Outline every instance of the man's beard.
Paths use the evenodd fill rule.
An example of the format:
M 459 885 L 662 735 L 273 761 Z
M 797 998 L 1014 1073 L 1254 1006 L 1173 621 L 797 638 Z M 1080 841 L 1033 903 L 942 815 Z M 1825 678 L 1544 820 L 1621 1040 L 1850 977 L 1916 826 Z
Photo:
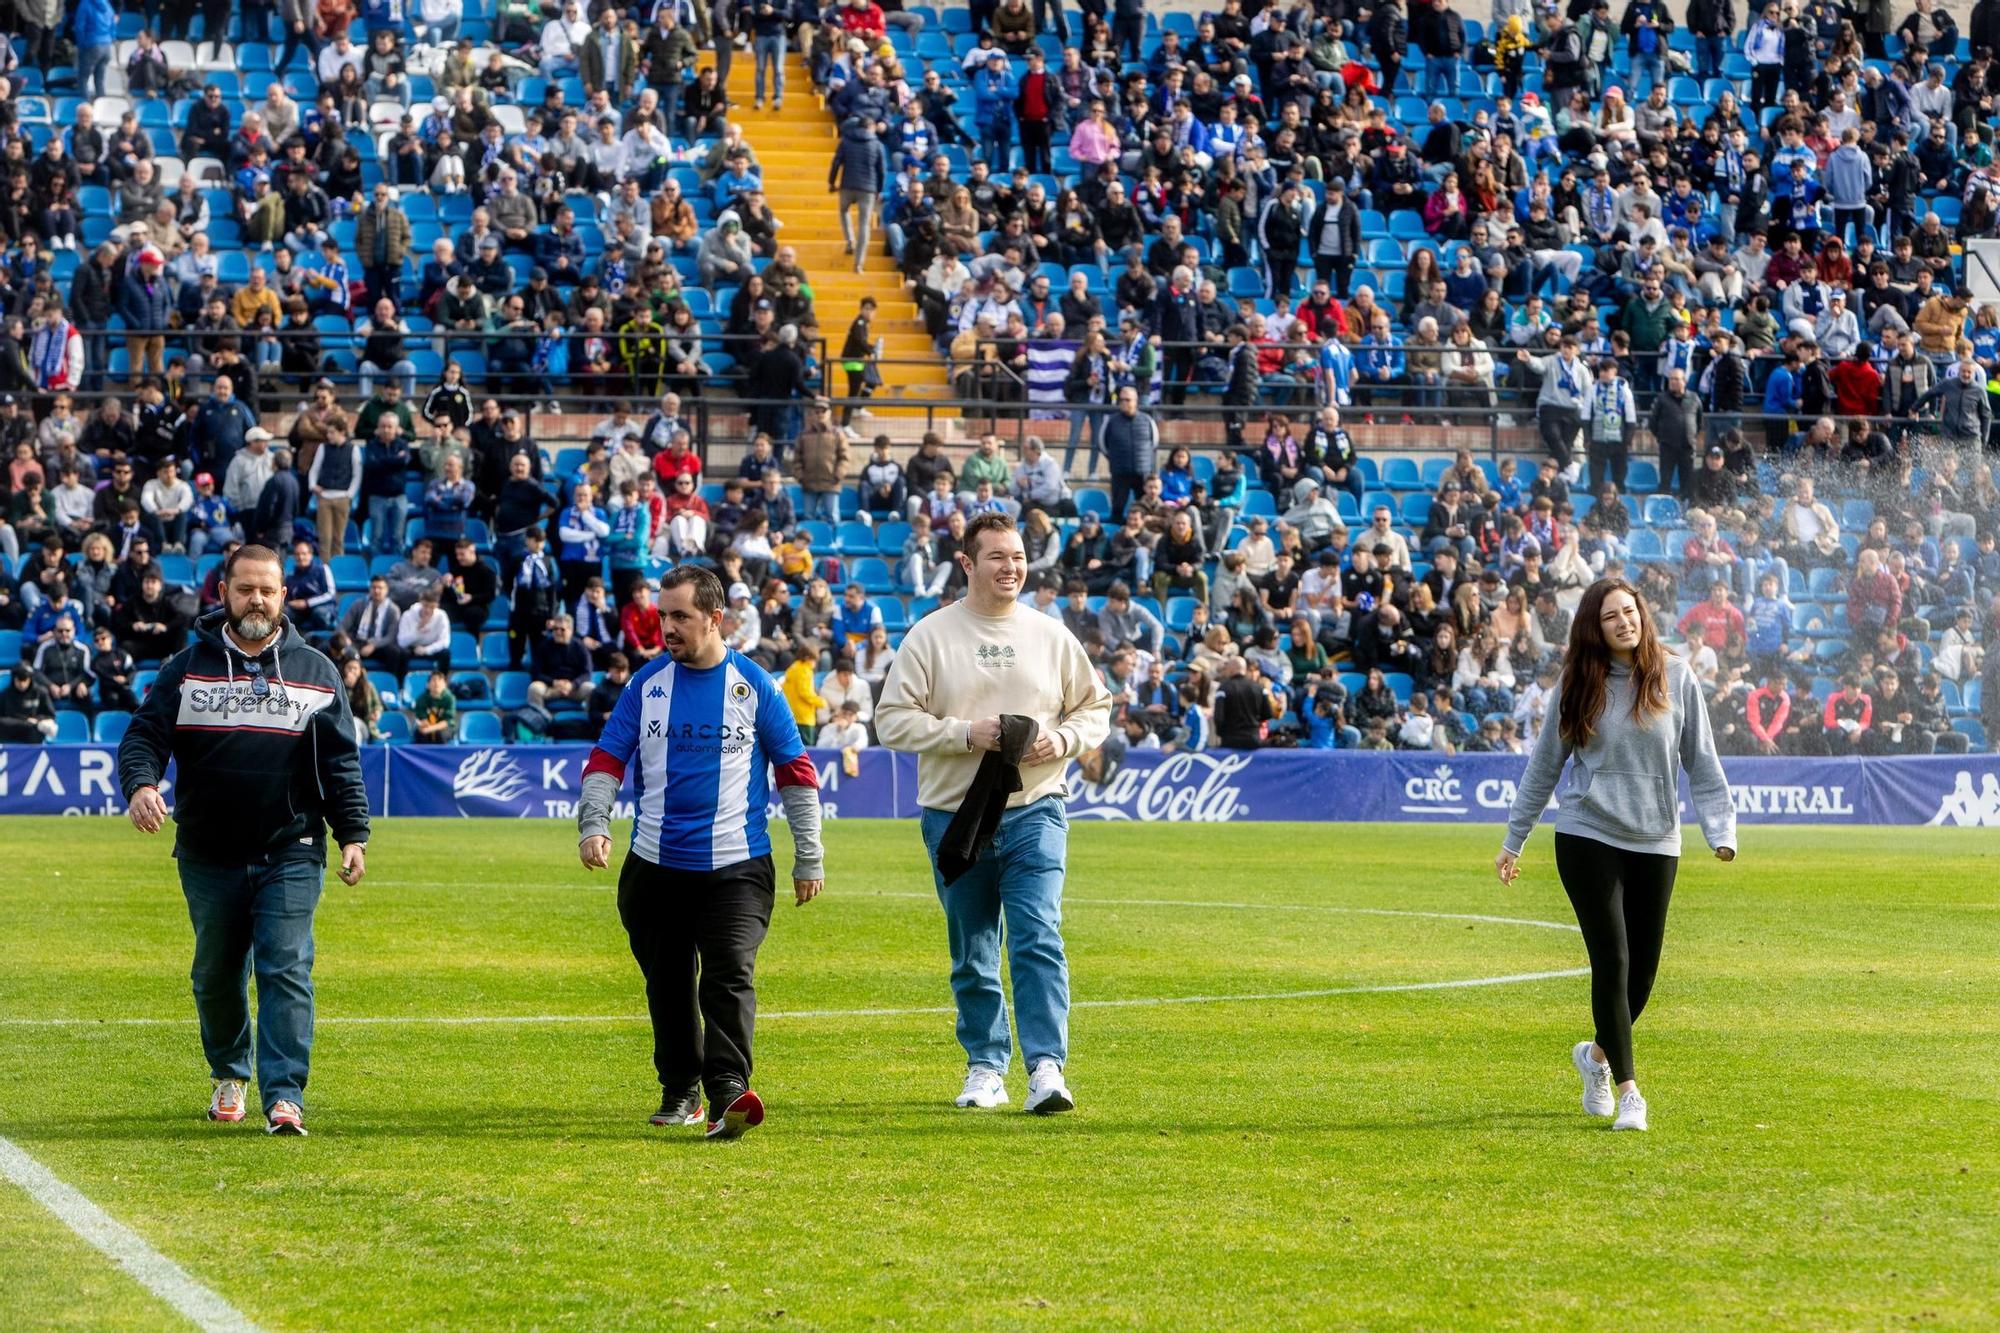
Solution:
M 271 637 L 278 628 L 277 620 L 260 612 L 251 611 L 240 615 L 232 615 L 229 621 L 229 627 L 240 640 L 247 642 L 260 642 Z

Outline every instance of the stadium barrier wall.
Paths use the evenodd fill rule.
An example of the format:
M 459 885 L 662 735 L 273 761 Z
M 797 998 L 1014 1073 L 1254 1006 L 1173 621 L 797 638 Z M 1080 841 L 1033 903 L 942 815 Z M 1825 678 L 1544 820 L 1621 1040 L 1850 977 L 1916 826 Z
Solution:
M 1215 752 L 1135 755 L 1104 784 L 1083 783 L 1072 773 L 1071 819 L 1186 821 L 1504 822 L 1526 761 L 1521 756 L 1307 751 Z M 1739 820 L 1746 823 L 2000 826 L 2000 755 L 1908 758 L 1733 758 L 1724 762 Z M 361 764 L 372 813 L 394 817 L 573 818 L 588 745 L 365 747 Z M 122 815 L 114 745 L 0 746 L 0 814 Z M 910 818 L 916 813 L 916 762 L 913 756 L 871 749 L 858 754 L 855 774 L 844 773 L 839 753 L 815 750 L 827 813 L 836 818 Z M 1693 819 L 1683 782 L 1683 817 Z M 172 803 L 171 769 L 164 795 Z M 617 813 L 629 817 L 629 799 Z

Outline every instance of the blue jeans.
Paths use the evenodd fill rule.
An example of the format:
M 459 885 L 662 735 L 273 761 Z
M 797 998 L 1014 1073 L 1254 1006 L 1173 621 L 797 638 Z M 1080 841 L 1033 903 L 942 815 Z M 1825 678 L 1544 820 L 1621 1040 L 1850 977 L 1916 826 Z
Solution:
M 106 74 L 112 63 L 115 52 L 113 45 L 96 45 L 84 47 L 80 50 L 76 85 L 79 95 L 100 98 L 105 96 Z
M 1062 466 L 1066 476 L 1071 473 L 1079 443 L 1088 433 L 1088 474 L 1092 479 L 1096 476 L 1100 458 L 1100 444 L 1104 413 L 1099 405 L 1071 405 L 1071 424 Z
M 368 498 L 368 516 L 375 526 L 375 550 L 377 554 L 403 554 L 403 537 L 408 511 L 408 497 L 400 494 L 393 496 L 373 496 Z
M 1457 92 L 1459 61 L 1455 58 L 1425 56 L 1425 95 L 1432 97 L 1456 97 Z
M 971 1065 L 1006 1073 L 1011 1049 L 1000 962 L 1003 913 L 1021 1050 L 1030 1067 L 1044 1058 L 1066 1062 L 1069 995 L 1067 964 L 1060 928 L 1068 824 L 1061 797 L 1050 797 L 1006 812 L 994 839 L 978 862 L 949 887 L 938 879 L 938 892 L 946 915 L 958 1036 Z M 953 817 L 952 811 L 923 808 L 921 831 L 935 867 L 938 846 Z
M 826 492 L 815 492 L 807 490 L 801 493 L 802 502 L 799 511 L 799 518 L 810 520 L 817 519 L 837 527 L 841 520 L 840 513 L 841 492 L 837 490 Z
M 1646 96 L 1653 85 L 1666 83 L 1666 57 L 1663 51 L 1651 55 L 1635 54 L 1630 57 L 1630 100 L 1635 104 Z
M 787 36 L 782 31 L 772 36 L 758 36 L 753 39 L 753 54 L 755 62 L 755 98 L 760 103 L 765 99 L 767 65 L 772 73 L 772 98 L 781 102 L 784 95 L 785 66 Z
M 1725 48 L 1725 38 L 1720 35 L 1698 35 L 1695 39 L 1697 58 L 1696 76 L 1704 80 L 1720 78 Z
M 313 1033 L 313 918 L 324 878 L 323 852 L 316 850 L 310 855 L 238 867 L 199 861 L 177 852 L 181 881 L 196 939 L 191 977 L 202 1042 L 212 1078 L 251 1079 L 251 1025 L 246 985 L 254 969 L 259 997 L 255 1066 L 263 1109 L 282 1099 L 303 1105 Z
M 987 161 L 990 171 L 997 175 L 1005 175 L 1009 170 L 1010 152 L 1012 140 L 1012 121 L 1005 118 L 999 118 L 992 123 L 979 126 L 979 154 Z

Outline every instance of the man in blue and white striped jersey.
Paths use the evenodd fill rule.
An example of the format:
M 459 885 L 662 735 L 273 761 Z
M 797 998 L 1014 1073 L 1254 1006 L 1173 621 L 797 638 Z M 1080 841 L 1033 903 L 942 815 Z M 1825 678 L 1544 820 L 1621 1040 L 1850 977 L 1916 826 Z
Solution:
M 720 630 L 725 595 L 712 572 L 682 565 L 661 578 L 660 610 L 665 653 L 636 674 L 626 687 L 586 765 L 578 816 L 580 860 L 592 870 L 609 866 L 611 808 L 628 770 L 633 780 L 636 818 L 632 846 L 620 872 L 617 906 L 645 980 L 663 1098 L 652 1124 L 702 1124 L 705 1091 L 709 1138 L 734 1138 L 763 1121 L 764 1107 L 750 1087 L 755 957 L 768 929 L 774 898 L 774 873 L 766 814 L 773 765 L 795 849 L 793 888 L 799 906 L 820 893 L 823 872 L 817 775 L 780 689 L 765 670 L 725 645 Z

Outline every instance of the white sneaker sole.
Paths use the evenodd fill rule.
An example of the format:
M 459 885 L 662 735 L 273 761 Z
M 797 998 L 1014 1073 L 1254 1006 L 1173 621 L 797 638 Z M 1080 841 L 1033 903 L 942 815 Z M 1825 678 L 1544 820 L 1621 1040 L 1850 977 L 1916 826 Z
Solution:
M 1001 1089 L 997 1093 L 987 1094 L 961 1094 L 954 1099 L 954 1107 L 961 1109 L 992 1109 L 1009 1104 L 1010 1098 L 1005 1090 Z
M 1610 1106 L 1600 1109 L 1593 1105 L 1591 1098 L 1592 1077 L 1589 1071 L 1592 1062 L 1588 1058 L 1589 1042 L 1580 1042 L 1572 1051 L 1572 1064 L 1583 1081 L 1582 1105 L 1586 1114 L 1594 1117 L 1609 1118 L 1617 1114 L 1615 1096 Z
M 1028 1113 L 1038 1115 L 1050 1115 L 1075 1110 L 1075 1102 L 1065 1087 L 1051 1090 L 1038 1099 L 1026 1104 L 1025 1109 Z
M 1645 1119 L 1641 1118 L 1635 1121 L 1620 1117 L 1611 1127 L 1613 1131 L 1624 1131 L 1647 1132 L 1648 1125 Z

